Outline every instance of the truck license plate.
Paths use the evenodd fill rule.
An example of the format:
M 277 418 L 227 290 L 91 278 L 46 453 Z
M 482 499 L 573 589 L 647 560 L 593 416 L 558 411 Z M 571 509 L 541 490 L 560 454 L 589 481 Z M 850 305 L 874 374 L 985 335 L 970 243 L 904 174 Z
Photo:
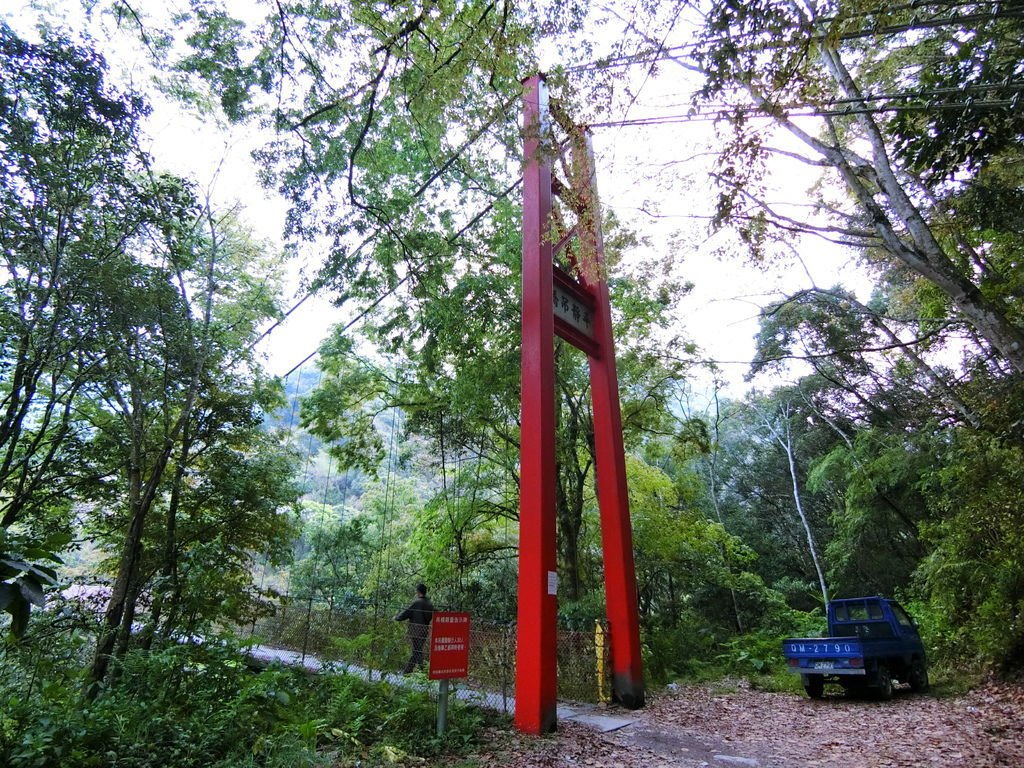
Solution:
M 830 661 L 819 661 L 814 663 L 814 669 L 834 669 L 834 662 Z

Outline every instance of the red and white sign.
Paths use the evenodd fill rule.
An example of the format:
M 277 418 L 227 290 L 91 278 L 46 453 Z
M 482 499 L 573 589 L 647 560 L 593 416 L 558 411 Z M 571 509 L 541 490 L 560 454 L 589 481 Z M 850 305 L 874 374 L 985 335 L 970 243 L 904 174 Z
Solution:
M 428 678 L 438 680 L 467 677 L 470 639 L 470 614 L 465 612 L 434 612 L 431 627 L 430 659 Z

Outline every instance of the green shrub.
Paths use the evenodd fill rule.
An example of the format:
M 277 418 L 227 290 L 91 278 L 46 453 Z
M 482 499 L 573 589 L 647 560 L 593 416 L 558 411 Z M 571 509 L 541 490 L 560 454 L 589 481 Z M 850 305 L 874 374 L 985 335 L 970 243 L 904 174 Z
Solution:
M 931 549 L 915 571 L 916 590 L 927 597 L 929 607 L 918 612 L 940 661 L 951 665 L 993 669 L 1012 674 L 1024 656 L 1024 533 L 1024 517 L 1019 513 L 1024 503 L 1024 449 L 1020 445 L 961 430 L 951 444 L 942 467 L 931 478 L 928 488 L 932 519 L 921 527 L 921 538 Z M 1005 416 L 1018 418 L 1015 410 Z
M 309 676 L 302 670 L 273 667 L 254 673 L 236 647 L 229 641 L 132 651 L 116 668 L 114 677 L 91 702 L 82 696 L 82 664 L 61 670 L 55 659 L 81 661 L 82 640 L 35 647 L 6 647 L 0 675 L 0 764 L 12 768 L 91 768 L 98 765 L 125 768 L 220 768 L 330 765 L 353 758 L 367 765 L 390 762 L 403 756 L 430 757 L 472 744 L 485 719 L 481 712 L 452 702 L 448 730 L 444 738 L 435 736 L 436 709 L 428 691 L 406 690 L 345 675 Z
M 644 668 L 650 679 L 655 682 L 666 682 L 681 677 L 700 677 L 716 656 L 717 640 L 712 630 L 698 617 L 685 614 L 676 625 L 650 621 L 643 627 L 642 644 Z
M 782 668 L 785 664 L 781 646 L 781 639 L 777 633 L 758 632 L 735 637 L 722 645 L 724 652 L 718 655 L 719 661 L 730 673 L 747 677 L 770 674 Z

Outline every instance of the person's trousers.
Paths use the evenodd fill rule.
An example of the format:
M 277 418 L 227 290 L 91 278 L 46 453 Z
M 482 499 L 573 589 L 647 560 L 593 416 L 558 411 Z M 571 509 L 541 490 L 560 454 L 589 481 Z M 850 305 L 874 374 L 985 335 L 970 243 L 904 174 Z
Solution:
M 410 637 L 412 651 L 411 655 L 403 671 L 407 673 L 412 671 L 417 667 L 422 667 L 424 664 L 424 651 L 425 637 Z

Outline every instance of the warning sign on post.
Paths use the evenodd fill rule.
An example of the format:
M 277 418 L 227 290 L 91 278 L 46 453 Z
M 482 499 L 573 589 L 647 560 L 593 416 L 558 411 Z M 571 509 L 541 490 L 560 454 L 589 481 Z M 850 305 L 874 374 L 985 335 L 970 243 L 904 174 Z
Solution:
M 428 678 L 441 680 L 467 677 L 468 673 L 469 644 L 470 640 L 470 614 L 463 612 L 434 612 L 431 624 L 430 660 Z

